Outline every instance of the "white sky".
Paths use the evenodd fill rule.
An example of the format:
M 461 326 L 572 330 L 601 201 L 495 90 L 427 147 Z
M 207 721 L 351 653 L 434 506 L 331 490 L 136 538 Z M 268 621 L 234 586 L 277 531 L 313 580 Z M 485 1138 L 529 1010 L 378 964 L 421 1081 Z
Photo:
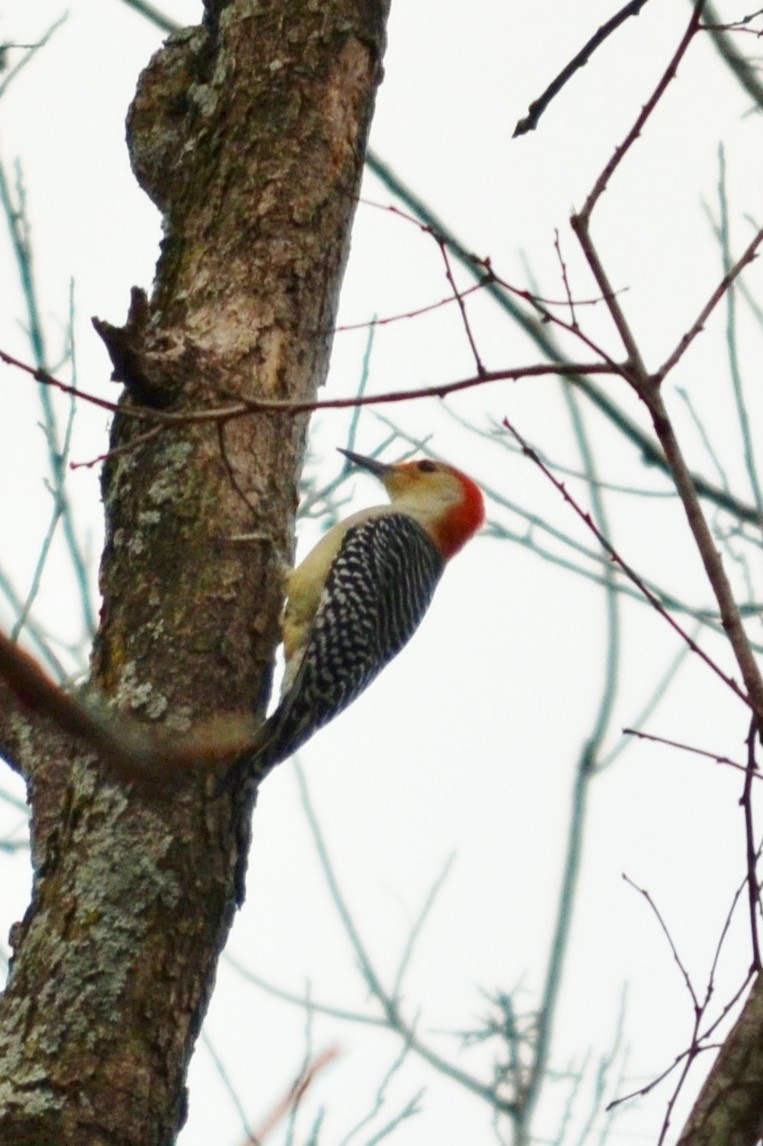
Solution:
M 462 1065 L 485 1071 L 485 1055 L 429 1031 L 473 1028 L 486 1007 L 479 991 L 522 989 L 517 1006 L 537 1007 L 554 916 L 575 762 L 593 724 L 602 683 L 605 628 L 603 591 L 519 546 L 483 537 L 450 567 L 419 635 L 369 692 L 302 753 L 311 788 L 342 886 L 380 971 L 390 980 L 413 918 L 452 850 L 458 857 L 417 948 L 403 996 L 421 1035 Z M 397 0 L 371 145 L 468 245 L 515 285 L 528 286 L 527 266 L 547 296 L 562 297 L 553 239 L 558 227 L 575 295 L 595 293 L 566 222 L 650 93 L 689 18 L 689 3 L 652 1 L 579 73 L 529 137 L 512 140 L 514 123 L 617 3 Z M 656 920 L 621 872 L 653 895 L 701 991 L 733 890 L 744 874 L 739 774 L 653 745 L 634 745 L 592 786 L 582 877 L 552 1061 L 558 1071 L 578 1067 L 590 1052 L 588 1088 L 575 1109 L 569 1143 L 584 1124 L 596 1058 L 611 1047 L 624 983 L 627 1091 L 655 1075 L 689 1044 L 692 1016 L 689 999 Z M 71 0 L 67 21 L 0 100 L 1 159 L 22 161 L 52 363 L 66 319 L 70 277 L 76 282 L 78 380 L 85 389 L 116 397 L 105 355 L 88 316 L 123 321 L 132 284 L 150 287 L 159 233 L 157 213 L 131 179 L 122 126 L 138 73 L 163 37 L 118 0 Z M 655 117 L 600 203 L 593 230 L 650 366 L 664 359 L 716 285 L 721 264 L 702 205 L 717 211 L 718 144 L 724 144 L 734 249 L 741 252 L 761 215 L 761 150 L 756 117 L 707 44 L 695 44 Z M 290 764 L 264 786 L 256 815 L 247 897 L 228 948 L 238 961 L 287 990 L 362 1010 L 367 996 L 320 875 Z M 305 1018 L 246 983 L 223 961 L 206 1031 L 234 1081 L 253 1127 L 300 1069 Z M 415 309 L 448 294 L 436 244 L 401 218 L 361 205 L 339 319 L 347 324 Z M 37 401 L 25 377 L 3 368 L 0 403 L 2 569 L 26 592 L 50 513 Z M 464 432 L 436 400 L 381 411 L 483 482 L 591 548 L 593 540 L 531 463 Z M 313 1047 L 340 1044 L 341 1056 L 310 1092 L 297 1141 L 304 1140 L 319 1104 L 328 1107 L 323 1142 L 338 1142 L 372 1104 L 374 1089 L 399 1050 L 391 1036 L 315 1017 Z M 737 493 L 748 499 L 718 312 L 671 380 L 671 404 L 684 428 L 690 463 L 713 480 L 718 477 L 674 390 L 685 386 Z M 611 533 L 630 564 L 698 605 L 711 602 L 676 503 L 611 496 Z M 455 308 L 378 329 L 371 364 L 370 389 L 407 388 L 457 379 L 474 371 Z M 547 379 L 487 387 L 447 401 L 447 409 L 482 426 L 507 414 L 551 459 L 581 469 L 558 383 Z M 703 665 L 691 660 L 647 729 L 743 759 L 746 713 Z M 382 1121 L 425 1085 L 424 1112 L 398 1129 L 395 1142 L 494 1142 L 489 1110 L 412 1058 L 394 1081 Z M 679 647 L 664 621 L 639 604 L 623 607 L 623 665 L 609 744 L 634 720 Z M 190 1072 L 190 1115 L 181 1146 L 242 1141 L 240 1120 L 201 1043 Z M 593 412 L 586 413 L 601 473 L 609 481 L 665 490 L 665 483 Z M 492 370 L 537 360 L 537 354 L 486 299 L 470 306 L 484 362 Z M 43 583 L 37 615 L 62 639 L 76 640 L 82 626 L 60 545 Z M 0 237 L 0 347 L 28 360 L 22 306 L 6 237 Z M 623 1112 L 609 1142 L 655 1141 L 671 1084 Z M 338 334 L 327 395 L 351 394 L 360 375 L 366 332 Z M 96 563 L 101 527 L 96 470 L 78 469 L 68 486 Z M 64 11 L 55 0 L 40 0 L 2 18 L 0 37 L 32 42 Z M 315 418 L 313 445 L 323 479 L 335 475 L 348 416 L 324 412 Z M 77 414 L 71 457 L 83 462 L 104 452 L 106 421 L 84 405 Z M 0 936 L 23 911 L 27 889 L 26 855 L 7 864 Z M 725 999 L 749 963 L 749 944 L 741 915 L 718 979 L 717 999 Z M 550 1085 L 536 1128 L 541 1141 L 554 1139 L 567 1091 Z M 749 388 L 756 388 L 760 330 L 742 324 L 742 365 Z M 587 330 L 616 352 L 614 335 L 600 306 L 582 313 Z M 357 446 L 370 452 L 388 432 L 366 411 Z M 198 20 L 198 5 L 167 1 L 163 10 L 180 21 Z M 353 506 L 379 497 L 370 479 L 352 483 Z M 646 427 L 637 403 L 612 381 L 606 387 Z M 370 176 L 363 196 L 386 205 L 392 197 Z M 756 264 L 745 279 L 760 298 L 761 272 Z M 505 513 L 500 520 L 524 534 L 521 519 Z M 710 641 L 728 672 L 732 661 Z

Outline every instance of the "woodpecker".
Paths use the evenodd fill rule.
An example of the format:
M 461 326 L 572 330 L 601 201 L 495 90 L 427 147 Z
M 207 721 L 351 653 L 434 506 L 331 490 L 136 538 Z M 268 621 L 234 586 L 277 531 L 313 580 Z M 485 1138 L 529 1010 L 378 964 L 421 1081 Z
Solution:
M 287 595 L 281 626 L 286 665 L 281 701 L 267 722 L 247 766 L 258 779 L 302 745 L 318 730 L 352 702 L 409 640 L 423 618 L 446 563 L 462 548 L 485 520 L 484 500 L 480 488 L 467 476 L 450 465 L 426 458 L 392 465 L 345 450 L 340 450 L 353 464 L 374 474 L 385 487 L 391 503 L 362 510 L 333 526 L 298 567 L 287 574 Z

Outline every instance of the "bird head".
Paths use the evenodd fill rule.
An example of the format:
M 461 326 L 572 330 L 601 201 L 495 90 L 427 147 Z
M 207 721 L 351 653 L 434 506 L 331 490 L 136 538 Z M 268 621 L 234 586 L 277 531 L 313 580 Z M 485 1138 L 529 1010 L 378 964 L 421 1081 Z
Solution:
M 485 516 L 483 493 L 473 480 L 459 470 L 446 463 L 429 458 L 418 459 L 391 465 L 347 450 L 339 449 L 353 464 L 368 471 L 378 478 L 385 487 L 394 508 L 415 518 L 428 532 L 446 560 L 460 550 L 482 524 Z

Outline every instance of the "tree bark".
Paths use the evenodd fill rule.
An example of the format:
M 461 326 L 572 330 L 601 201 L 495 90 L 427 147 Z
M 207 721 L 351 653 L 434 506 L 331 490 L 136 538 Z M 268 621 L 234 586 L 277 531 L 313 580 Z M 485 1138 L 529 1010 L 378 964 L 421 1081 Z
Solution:
M 261 397 L 310 402 L 325 378 L 336 306 L 381 60 L 388 0 L 207 0 L 204 24 L 172 36 L 143 72 L 128 120 L 128 140 L 135 176 L 164 214 L 165 233 L 152 299 L 136 291 L 125 327 L 97 324 L 124 389 L 102 480 L 108 535 L 101 565 L 102 615 L 93 654 L 91 686 L 116 710 L 183 734 L 220 711 L 262 710 L 267 700 L 281 598 L 281 564 L 289 553 L 306 419 L 282 413 L 154 426 L 129 415 L 137 406 L 181 414 Z M 32 809 L 34 884 L 30 907 L 13 934 L 14 958 L 0 1009 L 0 1145 L 171 1144 L 185 1119 L 185 1072 L 213 985 L 216 965 L 234 915 L 241 846 L 236 793 L 219 794 L 200 774 L 169 793 L 121 786 L 90 748 L 26 713 L 5 747 L 28 779 Z

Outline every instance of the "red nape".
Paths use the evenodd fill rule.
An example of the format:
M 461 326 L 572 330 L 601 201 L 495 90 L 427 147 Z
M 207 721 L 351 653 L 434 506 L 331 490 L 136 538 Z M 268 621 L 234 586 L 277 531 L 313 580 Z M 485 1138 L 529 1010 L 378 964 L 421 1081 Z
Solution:
M 474 481 L 457 469 L 450 467 L 451 471 L 460 481 L 463 489 L 463 497 L 461 503 L 451 509 L 436 523 L 434 530 L 438 546 L 446 560 L 450 558 L 461 549 L 483 523 L 485 518 L 484 498 L 480 489 Z

